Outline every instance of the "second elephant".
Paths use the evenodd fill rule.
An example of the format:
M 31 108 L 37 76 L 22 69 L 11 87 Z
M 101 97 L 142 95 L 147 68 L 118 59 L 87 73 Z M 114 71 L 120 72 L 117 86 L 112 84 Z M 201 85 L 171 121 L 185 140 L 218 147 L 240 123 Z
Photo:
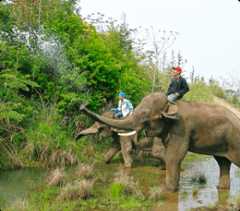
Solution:
M 142 151 L 142 154 L 150 156 L 158 159 L 160 164 L 163 169 L 164 167 L 164 159 L 165 149 L 161 139 L 157 138 L 158 137 L 152 138 L 142 138 L 138 140 L 137 134 L 128 136 L 119 136 L 118 133 L 119 131 L 104 124 L 97 121 L 92 125 L 88 128 L 81 131 L 76 136 L 76 140 L 82 136 L 93 135 L 98 135 L 102 138 L 112 137 L 113 141 L 112 147 L 105 153 L 104 157 L 105 163 L 110 163 L 117 154 L 121 152 L 124 162 L 124 167 L 131 167 L 133 162 L 132 156 L 133 148 L 138 151 Z M 105 112 L 101 115 L 103 116 L 111 118 L 113 113 L 109 112 Z

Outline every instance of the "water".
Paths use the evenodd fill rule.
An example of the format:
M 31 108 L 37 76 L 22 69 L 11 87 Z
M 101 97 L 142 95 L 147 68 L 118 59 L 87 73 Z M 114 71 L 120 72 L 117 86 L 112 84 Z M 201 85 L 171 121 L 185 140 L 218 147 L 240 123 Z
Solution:
M 218 203 L 226 203 L 222 201 L 226 198 L 221 196 L 228 195 L 227 199 L 231 197 L 237 197 L 240 193 L 240 169 L 234 165 L 232 165 L 230 173 L 231 183 L 230 191 L 218 191 L 217 187 L 219 180 L 219 168 L 215 160 L 211 158 L 209 158 L 203 161 L 199 161 L 195 162 L 184 171 L 181 176 L 180 187 L 178 208 L 181 211 L 189 210 L 191 208 L 203 207 L 205 206 L 207 207 L 216 205 Z M 204 185 L 193 183 L 192 179 L 194 175 L 204 175 L 207 181 Z
M 165 200 L 154 203 L 151 210 L 156 211 L 164 210 L 175 211 L 177 210 L 182 211 L 190 210 L 191 208 L 206 207 L 212 206 L 218 203 L 223 204 L 229 199 L 239 195 L 240 193 L 240 169 L 233 165 L 231 169 L 231 187 L 229 192 L 225 191 L 218 191 L 217 186 L 219 178 L 219 169 L 215 160 L 210 157 L 207 157 L 203 159 L 185 159 L 182 166 L 183 170 L 181 171 L 180 188 L 178 193 L 174 193 L 167 195 Z M 26 200 L 31 192 L 34 191 L 44 183 L 44 179 L 46 175 L 46 171 L 39 169 L 21 169 L 23 170 L 5 171 L 0 171 L 0 208 L 8 206 L 17 201 L 22 201 Z M 130 173 L 139 184 L 145 195 L 147 195 L 151 187 L 161 186 L 164 182 L 165 178 L 165 172 L 154 166 L 147 163 L 138 164 L 132 169 Z M 104 186 L 110 184 L 114 175 L 121 167 L 120 161 L 115 161 L 115 163 L 109 165 L 101 164 L 97 166 L 96 173 L 102 175 L 105 181 Z M 191 180 L 197 175 L 203 175 L 206 179 L 206 184 L 200 184 Z
M 4 171 L 0 171 L 0 208 L 2 208 L 11 204 L 12 204 L 17 201 L 23 201 L 27 199 L 28 195 L 30 192 L 35 190 L 39 185 L 43 183 L 44 178 L 45 174 L 43 170 L 41 169 L 32 168 L 28 168 L 26 169 L 16 170 Z
M 184 163 L 186 166 L 181 173 L 180 186 L 179 192 L 168 197 L 168 199 L 164 203 L 160 205 L 156 205 L 154 211 L 167 210 L 174 210 L 185 211 L 190 210 L 194 208 L 209 207 L 213 207 L 218 204 L 226 205 L 228 200 L 232 198 L 240 196 L 240 169 L 234 165 L 231 166 L 230 176 L 231 180 L 231 186 L 229 191 L 225 190 L 218 190 L 217 187 L 219 180 L 219 168 L 216 162 L 213 158 L 209 157 L 209 158 L 199 161 L 192 161 L 194 162 L 184 161 Z M 204 178 L 206 178 L 206 183 L 202 184 L 193 181 L 193 178 L 200 175 Z

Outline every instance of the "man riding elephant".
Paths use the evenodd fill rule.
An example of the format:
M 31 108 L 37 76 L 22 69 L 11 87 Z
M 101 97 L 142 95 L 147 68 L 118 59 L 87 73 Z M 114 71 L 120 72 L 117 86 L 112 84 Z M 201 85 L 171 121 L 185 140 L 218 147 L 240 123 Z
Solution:
M 129 133 L 124 132 L 107 126 L 97 121 L 90 127 L 82 131 L 76 135 L 76 139 L 81 136 L 95 134 L 100 134 L 104 137 L 112 137 L 113 141 L 112 146 L 104 155 L 104 159 L 106 163 L 110 163 L 114 156 L 121 152 L 123 157 L 125 167 L 131 167 L 133 162 L 131 154 L 133 149 L 134 144 L 138 149 L 143 151 L 145 147 L 143 146 L 146 141 L 151 144 L 152 142 L 152 147 L 150 147 L 150 155 L 161 160 L 162 169 L 164 166 L 164 161 L 163 163 L 164 158 L 163 151 L 164 147 L 162 143 L 160 142 L 158 138 L 148 139 L 146 138 L 142 140 L 138 141 L 136 130 Z M 104 112 L 102 115 L 109 118 L 113 117 L 117 119 L 121 118 L 122 119 L 132 114 L 133 110 L 132 103 L 126 98 L 126 94 L 121 91 L 118 96 L 119 96 L 119 100 L 117 108 L 112 109 L 113 113 L 109 112 Z
M 177 100 L 176 105 L 169 104 L 166 95 L 160 92 L 156 93 L 152 93 L 144 98 L 134 110 L 133 114 L 124 119 L 112 119 L 101 116 L 89 110 L 84 106 L 80 107 L 84 112 L 101 122 L 111 127 L 128 131 L 134 130 L 138 131 L 145 129 L 154 133 L 163 140 L 166 150 L 165 154 L 166 172 L 166 178 L 165 182 L 166 186 L 166 190 L 172 191 L 176 191 L 178 187 L 180 175 L 180 169 L 181 163 L 188 151 L 194 152 L 202 154 L 212 155 L 218 163 L 220 170 L 219 188 L 229 188 L 230 184 L 230 166 L 232 162 L 240 168 L 240 119 L 233 113 L 229 110 L 221 106 L 202 103 L 178 101 Z M 175 112 L 171 112 L 171 106 L 177 106 L 177 110 Z
M 178 100 L 182 98 L 189 90 L 188 83 L 187 85 L 186 79 L 181 76 L 182 70 L 182 68 L 180 67 L 172 67 L 171 74 L 172 78 L 167 91 L 167 96 L 168 100 L 170 103 L 174 103 Z

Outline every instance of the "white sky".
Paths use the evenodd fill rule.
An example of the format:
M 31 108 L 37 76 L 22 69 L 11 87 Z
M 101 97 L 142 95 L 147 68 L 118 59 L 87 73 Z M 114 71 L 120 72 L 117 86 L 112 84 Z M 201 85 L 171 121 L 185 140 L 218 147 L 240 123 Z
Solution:
M 193 64 L 198 75 L 202 75 L 208 78 L 212 76 L 217 79 L 232 76 L 240 78 L 240 2 L 237 0 L 123 0 L 119 1 L 109 0 L 81 0 L 80 4 L 82 8 L 80 13 L 85 16 L 91 13 L 100 12 L 119 21 L 125 12 L 127 21 L 130 27 L 148 27 L 152 26 L 156 29 L 163 29 L 176 31 L 180 33 L 174 45 L 176 51 L 180 50 L 182 54 L 188 61 L 185 70 L 187 74 L 191 71 Z

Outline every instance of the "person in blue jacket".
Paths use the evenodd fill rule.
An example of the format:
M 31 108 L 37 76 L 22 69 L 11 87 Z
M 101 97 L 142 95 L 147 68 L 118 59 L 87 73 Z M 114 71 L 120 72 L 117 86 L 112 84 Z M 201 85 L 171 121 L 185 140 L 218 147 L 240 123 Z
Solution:
M 127 117 L 127 116 L 132 114 L 133 110 L 133 106 L 131 102 L 129 101 L 131 100 L 126 99 L 126 94 L 122 91 L 118 94 L 119 98 L 118 107 L 113 109 L 112 110 L 114 114 L 114 117 L 117 118 L 122 118 Z

